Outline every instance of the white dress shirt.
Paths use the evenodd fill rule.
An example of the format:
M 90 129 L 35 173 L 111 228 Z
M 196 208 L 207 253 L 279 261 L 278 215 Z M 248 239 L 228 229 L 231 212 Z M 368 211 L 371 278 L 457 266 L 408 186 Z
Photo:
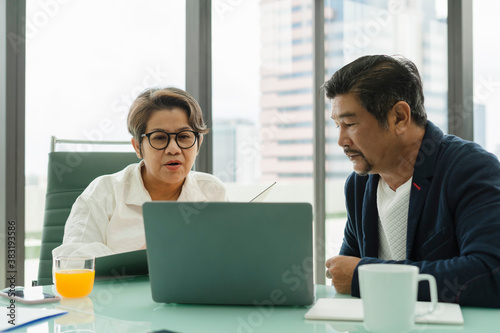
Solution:
M 142 211 L 142 204 L 152 200 L 143 183 L 141 172 L 143 162 L 127 166 L 124 170 L 117 173 L 96 178 L 75 201 L 65 226 L 63 244 L 52 251 L 53 256 L 64 255 L 92 254 L 96 257 L 137 250 L 145 245 L 145 234 Z M 191 171 L 186 178 L 178 201 L 200 202 L 205 201 L 226 201 L 226 189 L 219 179 L 209 174 Z

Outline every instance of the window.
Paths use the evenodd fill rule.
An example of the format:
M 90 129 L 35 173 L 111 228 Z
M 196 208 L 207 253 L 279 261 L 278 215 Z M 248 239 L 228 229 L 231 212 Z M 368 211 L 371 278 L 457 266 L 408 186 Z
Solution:
M 52 7 L 41 1 L 27 0 L 26 119 L 26 285 L 36 278 L 44 211 L 44 203 L 46 187 L 47 164 L 51 135 L 62 139 L 130 141 L 131 135 L 127 132 L 126 118 L 130 104 L 141 91 L 151 86 L 170 86 L 185 88 L 185 2 L 176 0 L 118 1 L 99 1 L 51 2 Z M 85 151 L 97 148 L 79 143 L 73 147 L 60 147 L 67 150 Z M 132 151 L 132 146 L 127 146 L 127 150 Z M 117 151 L 121 147 L 111 147 Z
M 493 28 L 496 18 L 495 14 L 500 8 L 500 3 L 493 1 L 473 1 L 473 53 L 474 61 L 473 65 L 474 75 L 473 90 L 474 116 L 474 141 L 480 144 L 486 149 L 500 157 L 500 135 L 498 132 L 497 125 L 500 120 L 498 111 L 500 108 L 500 70 L 498 64 L 498 59 L 500 55 L 500 48 L 497 43 L 491 43 L 492 39 L 497 37 L 496 29 Z
M 312 88 L 312 6 L 311 1 L 247 1 L 223 10 L 214 2 L 212 13 L 212 42 L 214 166 L 214 174 L 226 183 L 230 201 L 248 201 L 273 182 L 277 182 L 266 201 L 293 202 L 313 202 L 313 162 L 311 156 L 313 147 L 312 114 L 313 95 Z

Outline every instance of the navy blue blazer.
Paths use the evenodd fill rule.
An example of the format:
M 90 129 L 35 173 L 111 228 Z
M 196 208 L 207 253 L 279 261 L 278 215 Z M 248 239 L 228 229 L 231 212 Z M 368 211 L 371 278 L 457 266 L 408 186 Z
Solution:
M 439 301 L 458 303 L 467 306 L 500 307 L 500 164 L 497 158 L 476 144 L 451 135 L 444 135 L 442 131 L 429 121 L 425 133 L 414 168 L 409 206 L 407 233 L 407 248 L 406 261 L 385 261 L 378 258 L 378 215 L 376 197 L 379 175 L 360 176 L 354 173 L 348 177 L 345 187 L 347 218 L 344 238 L 340 254 L 363 258 L 358 265 L 373 263 L 398 263 L 418 266 L 421 273 L 431 274 L 436 278 Z M 419 290 L 419 300 L 429 299 L 428 282 L 421 282 Z M 352 280 L 352 295 L 360 297 L 357 267 Z M 402 162 L 401 168 L 411 167 Z

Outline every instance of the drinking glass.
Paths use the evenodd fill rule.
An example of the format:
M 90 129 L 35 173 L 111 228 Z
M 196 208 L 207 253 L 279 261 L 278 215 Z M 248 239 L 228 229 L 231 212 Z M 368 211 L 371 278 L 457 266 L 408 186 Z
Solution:
M 62 297 L 75 298 L 84 297 L 90 294 L 93 288 L 95 273 L 95 257 L 91 255 L 84 255 L 82 256 L 58 256 L 54 258 L 55 283 L 57 291 Z

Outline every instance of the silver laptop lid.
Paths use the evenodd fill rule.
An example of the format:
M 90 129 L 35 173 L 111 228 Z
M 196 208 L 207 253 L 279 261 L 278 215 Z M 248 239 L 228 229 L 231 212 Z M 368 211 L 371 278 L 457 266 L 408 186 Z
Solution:
M 236 203 L 148 202 L 143 205 L 143 210 L 146 236 L 148 264 L 153 299 L 157 302 L 174 303 L 264 305 L 309 305 L 314 301 L 313 278 L 312 215 L 312 206 L 307 203 Z

